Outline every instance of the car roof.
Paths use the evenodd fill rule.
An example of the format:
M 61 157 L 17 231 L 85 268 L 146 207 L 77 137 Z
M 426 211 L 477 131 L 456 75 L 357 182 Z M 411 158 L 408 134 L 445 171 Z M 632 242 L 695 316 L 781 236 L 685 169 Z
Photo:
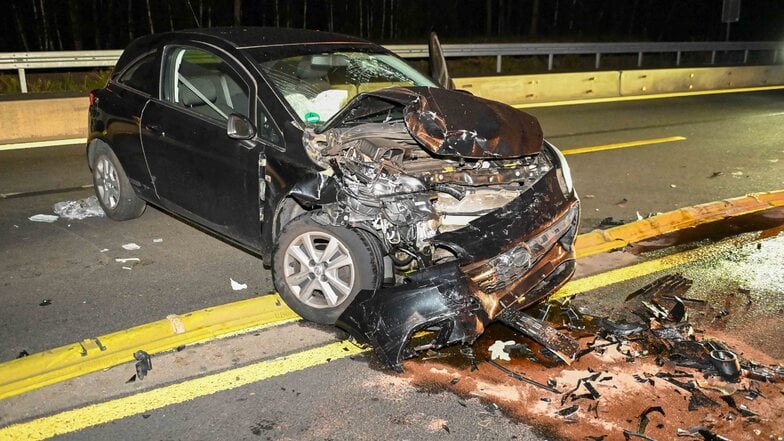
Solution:
M 247 48 L 284 45 L 345 43 L 355 44 L 360 43 L 373 44 L 365 40 L 356 37 L 334 33 L 303 29 L 280 28 L 270 27 L 218 27 L 214 28 L 205 28 L 176 31 L 172 34 L 193 34 L 213 37 L 221 39 L 237 48 Z

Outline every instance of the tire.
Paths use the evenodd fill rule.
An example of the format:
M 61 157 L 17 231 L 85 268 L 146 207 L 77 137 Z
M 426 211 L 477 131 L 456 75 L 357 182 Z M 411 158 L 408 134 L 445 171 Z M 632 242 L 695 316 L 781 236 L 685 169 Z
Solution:
M 108 217 L 114 220 L 120 221 L 138 218 L 144 211 L 146 203 L 136 195 L 125 172 L 116 156 L 111 149 L 103 145 L 96 145 L 91 165 L 93 182 L 97 198 L 99 203 Z
M 371 241 L 375 239 L 358 230 L 318 224 L 309 213 L 297 218 L 284 227 L 277 242 L 273 257 L 273 280 L 278 291 L 288 306 L 304 318 L 317 323 L 333 325 L 359 292 L 364 289 L 377 289 L 381 284 L 383 278 L 382 263 L 378 257 L 380 248 Z M 328 250 L 327 262 L 321 262 Z

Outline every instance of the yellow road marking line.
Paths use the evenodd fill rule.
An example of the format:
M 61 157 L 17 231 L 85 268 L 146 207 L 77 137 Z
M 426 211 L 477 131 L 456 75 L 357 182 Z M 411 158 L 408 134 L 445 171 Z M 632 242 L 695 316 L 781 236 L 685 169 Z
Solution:
M 257 329 L 281 324 L 300 318 L 275 294 L 212 307 L 180 315 L 170 315 L 165 319 L 46 351 L 0 364 L 0 400 L 32 390 L 131 361 L 135 351 L 140 350 L 153 354 L 171 350 L 179 346 L 213 340 Z
M 40 440 L 73 432 L 152 410 L 229 390 L 275 377 L 302 370 L 361 353 L 368 350 L 358 347 L 348 341 L 340 341 L 300 352 L 206 376 L 112 400 L 82 407 L 0 429 L 0 439 L 10 439 Z
M 564 150 L 561 152 L 565 155 L 570 155 L 594 152 L 617 149 L 644 146 L 679 141 L 686 140 L 687 138 L 680 136 L 670 136 L 672 137 L 667 137 L 633 141 L 618 143 L 586 147 Z
M 72 138 L 68 139 L 64 139 L 44 141 L 38 141 L 4 144 L 0 144 L 0 151 L 8 150 L 23 149 L 45 147 L 50 147 L 77 144 L 86 144 L 88 138 Z
M 682 97 L 720 94 L 739 93 L 762 91 L 777 90 L 784 89 L 784 85 L 777 85 L 775 86 L 765 86 L 730 89 L 721 89 L 700 91 L 682 92 L 665 93 L 645 95 L 623 96 L 601 98 L 581 99 L 534 103 L 515 104 L 511 107 L 520 108 L 532 108 L 600 103 L 630 101 Z

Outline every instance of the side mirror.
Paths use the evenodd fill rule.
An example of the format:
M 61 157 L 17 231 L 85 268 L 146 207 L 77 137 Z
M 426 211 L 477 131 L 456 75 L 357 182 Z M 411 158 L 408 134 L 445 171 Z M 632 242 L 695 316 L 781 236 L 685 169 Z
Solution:
M 230 139 L 245 140 L 252 139 L 256 134 L 256 128 L 250 120 L 245 116 L 234 113 L 229 115 L 227 123 L 227 134 Z

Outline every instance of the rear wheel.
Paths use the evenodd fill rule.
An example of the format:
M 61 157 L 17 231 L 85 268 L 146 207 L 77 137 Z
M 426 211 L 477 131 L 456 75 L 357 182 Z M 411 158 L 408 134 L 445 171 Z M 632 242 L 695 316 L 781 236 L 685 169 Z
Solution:
M 299 217 L 284 227 L 278 241 L 273 260 L 273 278 L 278 291 L 289 306 L 305 319 L 322 324 L 333 324 L 361 290 L 378 288 L 383 277 L 380 258 L 372 237 L 353 229 L 320 224 L 314 221 L 309 213 Z
M 93 182 L 97 198 L 102 208 L 109 218 L 116 220 L 127 220 L 139 217 L 144 211 L 146 203 L 136 195 L 120 163 L 110 148 L 98 144 L 91 163 Z

